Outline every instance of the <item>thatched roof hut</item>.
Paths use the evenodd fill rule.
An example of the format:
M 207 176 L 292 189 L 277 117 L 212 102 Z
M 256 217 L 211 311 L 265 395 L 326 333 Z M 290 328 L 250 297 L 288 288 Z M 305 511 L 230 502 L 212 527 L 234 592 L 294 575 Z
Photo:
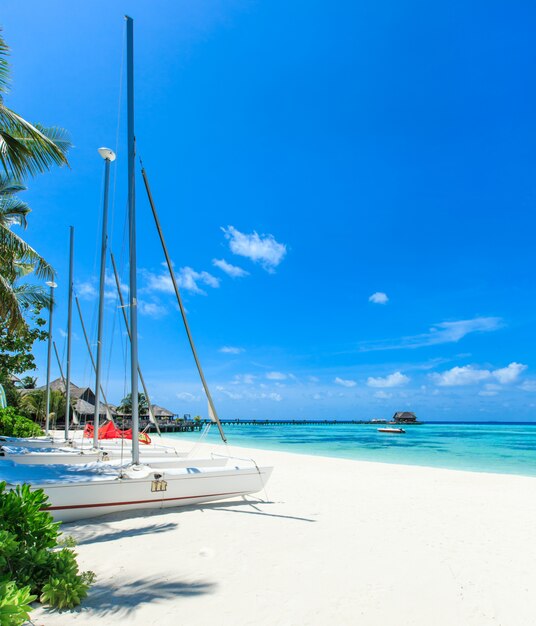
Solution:
M 94 417 L 96 396 L 90 387 L 80 387 L 71 382 L 70 386 L 74 409 L 79 416 L 90 418 Z M 152 403 L 151 407 L 155 417 L 164 420 L 174 417 L 175 413 L 161 406 Z M 65 393 L 66 387 L 65 380 L 61 378 L 57 378 L 50 383 L 51 390 Z M 116 405 L 108 404 L 107 406 L 112 415 L 120 417 L 130 417 L 130 414 L 126 414 L 118 411 Z M 42 391 L 46 390 L 46 385 L 33 389 L 21 390 L 21 393 L 30 393 L 37 390 Z M 105 405 L 101 400 L 100 407 L 102 416 L 106 416 Z
M 404 411 L 406 412 L 395 412 L 394 416 L 392 421 L 398 423 L 404 423 L 408 424 L 417 422 L 417 418 L 415 414 L 416 413 Z
M 90 403 L 80 398 L 74 403 L 74 409 L 79 416 L 83 416 L 87 417 L 89 416 L 93 417 L 95 410 L 95 405 Z M 101 403 L 100 408 L 100 414 L 104 416 L 106 412 L 103 405 Z
M 165 408 L 155 404 L 151 404 L 151 408 L 154 416 L 160 418 L 169 418 L 174 417 L 175 414 L 171 411 Z

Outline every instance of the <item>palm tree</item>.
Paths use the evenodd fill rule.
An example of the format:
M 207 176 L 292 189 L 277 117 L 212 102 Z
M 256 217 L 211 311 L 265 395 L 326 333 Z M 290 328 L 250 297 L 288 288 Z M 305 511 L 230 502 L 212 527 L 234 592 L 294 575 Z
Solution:
M 130 392 L 121 402 L 118 408 L 119 411 L 127 415 L 132 415 L 132 396 Z M 146 415 L 149 413 L 149 409 L 147 399 L 144 393 L 138 393 L 138 412 L 140 416 Z
M 21 389 L 36 389 L 37 381 L 37 377 L 27 376 L 26 376 L 21 379 L 19 379 L 18 383 L 18 387 Z
M 0 163 L 7 175 L 16 179 L 20 179 L 27 175 L 34 175 L 48 170 L 53 165 L 60 165 L 67 164 L 66 153 L 70 146 L 65 129 L 54 127 L 46 128 L 39 124 L 31 124 L 4 104 L 4 95 L 9 91 L 10 75 L 8 60 L 9 49 L 0 31 Z
M 13 226 L 27 227 L 27 216 L 30 211 L 29 206 L 18 198 L 15 193 L 25 190 L 24 185 L 19 182 L 0 175 L 0 316 L 7 320 L 11 330 L 23 323 L 23 316 L 21 307 L 30 306 L 48 307 L 50 305 L 48 293 L 40 286 L 28 283 L 20 284 L 20 279 L 35 271 L 36 278 L 52 280 L 54 276 L 54 270 L 37 252 L 18 235 L 11 230 Z
M 20 401 L 20 408 L 30 417 L 39 422 L 44 421 L 46 417 L 46 390 L 42 389 L 36 389 L 22 395 Z M 62 392 L 58 390 L 51 390 L 50 395 L 50 416 L 54 418 L 59 415 L 64 415 L 65 411 L 66 401 Z
M 4 96 L 9 90 L 10 75 L 7 57 L 10 51 L 0 31 L 0 234 L 0 316 L 7 319 L 10 331 L 24 323 L 21 307 L 37 305 L 41 307 L 50 305 L 49 299 L 42 287 L 29 283 L 21 284 L 19 280 L 32 272 L 40 280 L 53 280 L 54 270 L 41 256 L 18 235 L 11 230 L 16 225 L 26 228 L 29 207 L 14 195 L 25 189 L 21 181 L 24 176 L 33 175 L 48 170 L 51 166 L 67 164 L 66 153 L 70 146 L 65 130 L 56 127 L 46 128 L 38 124 L 31 124 L 5 105 Z

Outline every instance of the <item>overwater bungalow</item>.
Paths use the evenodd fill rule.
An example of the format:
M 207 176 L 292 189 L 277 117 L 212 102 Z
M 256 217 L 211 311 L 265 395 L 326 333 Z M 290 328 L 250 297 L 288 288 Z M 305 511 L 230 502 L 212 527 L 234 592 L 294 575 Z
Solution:
M 392 419 L 392 423 L 415 424 L 421 423 L 417 419 L 415 413 L 411 412 L 403 411 L 405 412 L 395 412 Z

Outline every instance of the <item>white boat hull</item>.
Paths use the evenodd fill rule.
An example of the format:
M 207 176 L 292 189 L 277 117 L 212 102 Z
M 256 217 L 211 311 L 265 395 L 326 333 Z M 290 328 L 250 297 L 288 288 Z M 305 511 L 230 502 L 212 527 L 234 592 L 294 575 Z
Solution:
M 238 497 L 254 493 L 263 489 L 272 472 L 272 467 L 234 467 L 170 469 L 158 469 L 142 465 L 130 467 L 123 478 L 107 476 L 92 480 L 41 482 L 37 476 L 31 483 L 33 489 L 42 488 L 49 497 L 49 511 L 56 520 L 66 522 L 81 520 L 114 513 L 150 509 L 154 510 L 191 505 Z M 15 483 L 7 481 L 11 487 L 20 482 L 18 479 Z
M 60 449 L 64 448 L 90 451 L 92 447 L 92 439 L 84 438 L 71 439 L 67 441 L 62 438 L 45 437 L 27 438 L 20 438 L 0 436 L 0 447 L 7 446 L 17 448 L 26 448 L 34 450 L 53 449 Z M 131 440 L 127 439 L 104 439 L 99 441 L 99 449 L 103 449 L 121 454 L 121 450 L 131 450 Z M 178 453 L 172 446 L 164 446 L 157 443 L 140 444 L 140 455 L 149 451 L 161 453 L 169 453 L 181 456 L 186 456 L 186 453 Z
M 46 465 L 53 464 L 84 464 L 102 461 L 107 462 L 121 460 L 131 462 L 131 447 L 108 447 L 96 450 L 89 448 L 82 450 L 74 448 L 25 448 L 18 446 L 0 446 L 0 464 L 4 458 L 18 464 Z M 176 452 L 173 448 L 165 447 L 147 447 L 140 450 L 140 457 L 142 461 L 148 458 L 157 458 L 164 457 L 172 459 L 187 459 L 187 454 Z
M 51 437 L 33 438 L 20 438 L 0 436 L 0 446 L 5 445 L 16 447 L 22 447 L 35 449 L 53 447 L 63 445 L 65 445 L 65 441 L 62 443 L 54 441 Z
M 111 465 L 117 465 L 131 462 L 131 453 L 128 449 L 122 457 L 118 454 L 109 454 L 104 451 L 90 451 L 82 453 L 74 451 L 67 451 L 41 452 L 37 451 L 21 452 L 8 452 L 2 448 L 0 459 L 0 466 L 3 461 L 10 461 L 16 464 L 25 465 L 70 465 L 75 464 L 79 465 L 91 463 L 105 463 Z M 194 466 L 205 467 L 222 465 L 222 459 L 204 458 L 187 458 L 186 456 L 170 454 L 159 454 L 154 451 L 147 451 L 147 453 L 140 455 L 142 462 L 151 465 L 155 464 L 159 467 L 189 467 Z

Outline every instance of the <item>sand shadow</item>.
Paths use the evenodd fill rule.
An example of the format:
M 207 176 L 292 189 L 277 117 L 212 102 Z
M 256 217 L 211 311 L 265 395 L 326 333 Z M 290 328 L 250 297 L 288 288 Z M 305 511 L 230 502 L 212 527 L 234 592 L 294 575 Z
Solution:
M 178 527 L 178 523 L 172 522 L 167 523 L 155 524 L 150 524 L 140 528 L 122 529 L 109 528 L 107 524 L 101 524 L 92 528 L 77 531 L 76 536 L 76 541 L 77 545 L 88 545 L 118 540 L 128 537 L 138 537 L 144 535 L 152 535 L 167 532 L 174 530 Z
M 87 597 L 80 606 L 68 612 L 74 616 L 80 613 L 87 613 L 96 618 L 104 618 L 113 616 L 117 618 L 126 618 L 143 605 L 166 600 L 174 600 L 184 597 L 199 596 L 215 592 L 217 584 L 203 581 L 194 581 L 174 580 L 163 574 L 162 576 L 133 580 L 127 580 L 115 577 L 111 583 L 97 581 L 90 589 Z M 45 609 L 43 613 L 51 617 L 57 612 L 51 609 Z
M 186 508 L 195 508 L 203 510 L 220 510 L 226 512 L 253 515 L 257 515 L 267 517 L 286 519 L 298 521 L 313 522 L 317 522 L 317 520 L 298 516 L 287 515 L 267 512 L 259 508 L 258 505 L 270 505 L 277 504 L 276 502 L 263 500 L 249 500 L 245 499 L 238 501 L 229 501 L 209 503 L 195 507 L 183 507 Z
M 99 530 L 95 537 L 103 535 L 102 541 L 108 540 L 102 531 L 107 522 L 116 522 L 130 519 L 151 518 L 157 516 L 166 516 L 177 515 L 182 512 L 220 510 L 228 512 L 249 514 L 277 518 L 309 522 L 314 522 L 318 520 L 297 516 L 272 513 L 260 509 L 259 505 L 265 506 L 281 504 L 270 500 L 254 499 L 248 499 L 244 496 L 234 500 L 230 499 L 208 503 L 193 504 L 185 506 L 160 509 L 148 509 L 110 514 L 92 519 L 90 529 L 94 528 Z M 132 536 L 152 533 L 151 528 L 156 528 L 155 532 L 166 532 L 179 525 L 175 522 L 160 524 L 129 530 L 112 530 L 109 536 L 110 539 L 119 539 L 124 536 Z M 65 535 L 72 535 L 78 544 L 91 543 L 96 541 L 87 535 L 89 526 L 81 526 L 79 522 L 71 522 L 62 525 L 62 530 Z

